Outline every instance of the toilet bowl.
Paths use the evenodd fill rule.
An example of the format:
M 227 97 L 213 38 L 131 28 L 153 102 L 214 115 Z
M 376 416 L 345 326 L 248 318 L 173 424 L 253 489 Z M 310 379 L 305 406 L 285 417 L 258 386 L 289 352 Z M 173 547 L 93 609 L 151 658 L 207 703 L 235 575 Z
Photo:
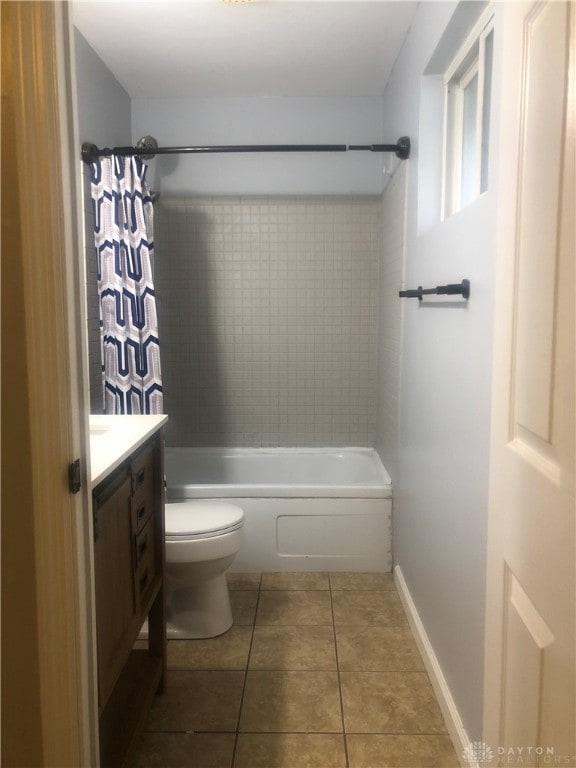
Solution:
M 195 501 L 165 504 L 167 637 L 171 638 L 194 639 L 214 637 L 227 631 L 233 622 L 225 573 L 232 563 L 243 542 L 244 513 L 240 507 L 228 503 Z

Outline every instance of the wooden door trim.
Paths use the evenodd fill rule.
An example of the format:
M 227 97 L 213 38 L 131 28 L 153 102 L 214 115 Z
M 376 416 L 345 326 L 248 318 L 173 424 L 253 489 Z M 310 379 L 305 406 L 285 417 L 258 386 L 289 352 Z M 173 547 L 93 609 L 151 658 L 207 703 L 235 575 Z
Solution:
M 4 269 L 11 259 L 18 263 L 21 276 L 22 311 L 3 335 L 3 358 L 9 355 L 10 345 L 24 345 L 28 390 L 26 399 L 19 403 L 21 434 L 3 434 L 3 441 L 25 441 L 31 464 L 15 468 L 21 483 L 29 486 L 31 508 L 21 509 L 15 493 L 2 512 L 11 516 L 16 536 L 20 528 L 18 515 L 29 522 L 33 535 L 22 542 L 35 566 L 34 614 L 26 616 L 26 626 L 3 622 L 3 633 L 31 632 L 35 638 L 38 673 L 38 699 L 28 705 L 40 713 L 39 733 L 29 734 L 26 711 L 13 713 L 18 732 L 2 757 L 8 765 L 21 765 L 16 739 L 36 738 L 41 743 L 42 765 L 77 767 L 97 764 L 97 721 L 94 710 L 96 684 L 92 634 L 93 611 L 89 545 L 85 534 L 89 512 L 86 451 L 87 418 L 80 347 L 79 310 L 76 266 L 79 259 L 78 202 L 71 159 L 74 151 L 72 98 L 68 41 L 70 30 L 66 3 L 29 2 L 25 3 L 2 3 L 3 70 L 8 56 L 10 76 L 3 81 L 2 97 L 9 102 L 13 123 L 13 146 L 7 147 L 16 160 L 3 179 L 3 193 L 17 195 L 14 250 L 4 260 Z M 74 497 L 68 490 L 68 464 L 79 455 L 83 466 L 83 491 Z M 14 658 L 12 663 L 23 664 L 24 659 Z

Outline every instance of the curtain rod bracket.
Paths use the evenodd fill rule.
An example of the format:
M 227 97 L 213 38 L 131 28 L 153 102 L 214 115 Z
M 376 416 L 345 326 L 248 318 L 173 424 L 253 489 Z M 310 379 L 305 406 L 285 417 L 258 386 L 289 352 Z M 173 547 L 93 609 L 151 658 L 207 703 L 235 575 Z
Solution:
M 136 145 L 137 149 L 150 150 L 154 150 L 158 148 L 158 141 L 153 137 L 148 135 L 139 139 Z M 154 152 L 150 153 L 144 154 L 139 154 L 139 157 L 144 160 L 149 160 L 154 158 L 155 156 Z
M 95 161 L 100 155 L 100 151 L 96 145 L 88 142 L 85 142 L 82 144 L 81 155 L 82 160 L 86 163 L 91 163 Z
M 398 158 L 404 160 L 408 159 L 410 157 L 411 143 L 409 136 L 403 136 L 398 139 L 397 145 L 397 149 L 395 153 Z

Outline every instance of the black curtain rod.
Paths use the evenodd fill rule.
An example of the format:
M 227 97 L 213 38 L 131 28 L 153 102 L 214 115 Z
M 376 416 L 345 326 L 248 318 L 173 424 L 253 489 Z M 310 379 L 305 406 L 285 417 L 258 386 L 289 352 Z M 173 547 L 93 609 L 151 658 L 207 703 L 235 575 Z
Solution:
M 87 163 L 93 163 L 97 157 L 114 155 L 129 156 L 138 155 L 145 159 L 151 159 L 157 154 L 176 154 L 231 153 L 276 152 L 342 152 L 351 151 L 394 152 L 399 159 L 407 159 L 410 155 L 410 137 L 401 137 L 396 144 L 348 145 L 254 145 L 159 147 L 152 137 L 146 137 L 138 142 L 137 146 L 116 147 L 99 149 L 96 145 L 89 143 L 82 144 L 82 160 Z

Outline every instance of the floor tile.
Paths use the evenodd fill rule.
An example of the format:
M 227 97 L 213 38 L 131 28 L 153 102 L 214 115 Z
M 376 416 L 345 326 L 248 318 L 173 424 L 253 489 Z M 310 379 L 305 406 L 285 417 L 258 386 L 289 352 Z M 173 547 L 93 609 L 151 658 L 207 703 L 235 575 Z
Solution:
M 336 659 L 334 633 L 332 626 L 300 626 L 296 627 L 256 626 L 250 656 L 249 669 L 285 670 L 336 670 Z
M 451 741 L 448 736 L 411 735 L 407 736 L 389 735 L 347 735 L 347 742 L 350 768 L 459 768 L 459 763 Z
M 246 669 L 252 636 L 252 627 L 244 626 L 233 626 L 225 633 L 217 637 L 204 640 L 170 640 L 167 645 L 168 669 L 193 670 L 242 670 Z
M 227 572 L 226 575 L 227 584 L 230 591 L 237 590 L 258 590 L 260 587 L 260 583 L 262 574 L 258 572 L 252 573 L 243 573 Z
M 330 592 L 326 591 L 261 591 L 256 621 L 256 625 L 332 625 L 332 614 L 330 598 Z
M 336 626 L 336 636 L 338 655 L 338 665 L 340 670 L 355 671 L 425 671 L 421 657 L 409 627 L 394 627 L 372 626 L 357 627 L 353 626 Z
M 341 672 L 341 682 L 345 729 L 347 733 L 400 734 L 435 734 L 446 733 L 444 722 L 431 685 L 426 672 Z
M 286 733 L 307 732 L 311 733 L 342 732 L 342 724 L 337 672 L 316 672 L 248 671 L 240 721 L 240 732 L 282 732 Z
M 230 591 L 229 595 L 233 617 L 234 625 L 251 626 L 254 624 L 259 593 L 256 591 Z
M 346 768 L 346 759 L 343 736 L 336 734 L 239 734 L 233 768 Z
M 144 731 L 218 731 L 231 732 L 236 730 L 244 680 L 244 673 L 235 671 L 178 671 L 168 673 L 166 690 L 163 695 L 155 697 L 148 719 L 144 727 Z
M 334 622 L 336 626 L 348 625 L 365 626 L 375 625 L 388 626 L 407 626 L 407 620 L 400 599 L 396 593 L 391 591 L 337 591 L 332 593 L 332 602 L 334 614 Z
M 364 590 L 396 590 L 393 573 L 346 573 L 329 573 L 331 590 L 353 590 L 357 591 Z
M 328 574 L 324 573 L 308 572 L 303 572 L 299 573 L 265 573 L 262 577 L 261 590 L 328 590 L 330 586 Z
M 142 733 L 139 737 L 139 746 L 138 753 L 133 764 L 134 768 L 231 768 L 234 750 L 235 734 L 185 733 Z
M 135 768 L 346 768 L 346 739 L 349 768 L 456 768 L 458 763 L 390 573 L 228 573 L 228 580 L 234 625 L 225 635 L 207 640 L 171 640 L 168 644 L 169 671 L 166 694 L 155 698 L 136 757 Z

